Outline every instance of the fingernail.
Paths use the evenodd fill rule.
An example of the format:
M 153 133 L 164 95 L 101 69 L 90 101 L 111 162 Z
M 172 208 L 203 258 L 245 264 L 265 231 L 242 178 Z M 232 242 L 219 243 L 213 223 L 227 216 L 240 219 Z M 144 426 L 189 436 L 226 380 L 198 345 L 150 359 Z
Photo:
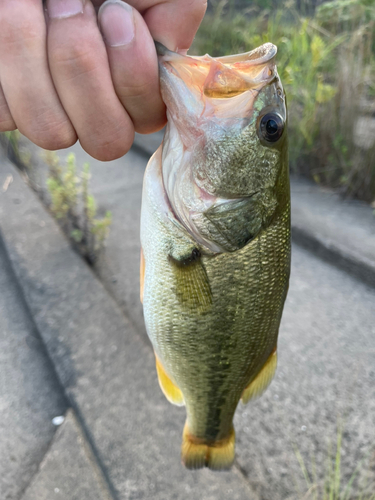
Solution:
M 47 9 L 49 18 L 55 19 L 56 18 L 66 18 L 82 13 L 84 9 L 83 4 L 83 0 L 47 0 Z
M 129 44 L 133 39 L 135 33 L 133 11 L 132 7 L 120 0 L 108 0 L 100 7 L 98 18 L 102 34 L 107 44 L 113 47 Z

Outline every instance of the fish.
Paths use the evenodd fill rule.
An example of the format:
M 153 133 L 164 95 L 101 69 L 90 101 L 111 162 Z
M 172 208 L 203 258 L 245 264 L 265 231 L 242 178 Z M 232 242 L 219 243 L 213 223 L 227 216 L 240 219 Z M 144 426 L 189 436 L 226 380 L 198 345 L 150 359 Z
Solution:
M 286 97 L 275 65 L 277 47 L 269 42 L 245 54 L 221 57 L 180 55 L 157 43 L 161 92 L 167 111 L 167 126 L 162 144 L 149 161 L 144 175 L 141 216 L 141 293 L 146 329 L 154 350 L 159 384 L 168 401 L 178 406 L 185 406 L 187 417 L 182 437 L 181 460 L 188 469 L 228 470 L 235 460 L 235 436 L 233 418 L 240 399 L 245 404 L 261 395 L 269 385 L 276 371 L 278 333 L 290 276 L 290 191 L 289 180 Z

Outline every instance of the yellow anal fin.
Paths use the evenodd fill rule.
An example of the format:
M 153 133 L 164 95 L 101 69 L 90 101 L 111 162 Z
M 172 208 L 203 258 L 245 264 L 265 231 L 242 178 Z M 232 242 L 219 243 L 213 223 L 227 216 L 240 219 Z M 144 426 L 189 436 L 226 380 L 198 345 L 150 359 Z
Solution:
M 251 399 L 255 399 L 260 397 L 270 384 L 275 374 L 276 369 L 277 365 L 277 353 L 276 347 L 267 360 L 265 364 L 261 370 L 258 374 L 245 389 L 242 394 L 241 401 L 242 399 L 243 404 L 247 404 Z
M 190 433 L 186 422 L 183 433 L 182 452 L 182 461 L 186 468 L 193 470 L 207 467 L 212 470 L 227 470 L 232 466 L 235 456 L 235 432 L 233 427 L 230 434 L 227 438 L 208 444 L 205 443 L 190 434 Z
M 212 303 L 212 293 L 206 272 L 201 260 L 200 252 L 195 248 L 189 257 L 181 261 L 177 260 L 170 256 L 170 261 L 173 268 L 176 286 L 176 293 L 181 306 L 185 309 L 201 313 L 208 311 L 211 307 Z
M 182 406 L 185 404 L 183 395 L 180 389 L 174 384 L 166 373 L 161 363 L 156 356 L 156 367 L 158 378 L 159 384 L 163 393 L 169 402 L 177 406 Z
M 143 305 L 144 286 L 145 265 L 145 262 L 143 250 L 141 247 L 140 260 L 140 300 Z

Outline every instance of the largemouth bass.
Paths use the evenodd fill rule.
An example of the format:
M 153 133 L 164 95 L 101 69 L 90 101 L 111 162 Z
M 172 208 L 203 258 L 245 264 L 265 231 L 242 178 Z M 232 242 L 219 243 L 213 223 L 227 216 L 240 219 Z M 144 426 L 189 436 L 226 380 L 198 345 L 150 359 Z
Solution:
M 147 331 L 155 351 L 157 374 L 162 391 L 171 403 L 186 406 L 187 419 L 183 433 L 182 460 L 186 467 L 193 469 L 207 467 L 217 470 L 229 468 L 235 458 L 235 435 L 232 420 L 240 398 L 245 403 L 261 394 L 271 382 L 276 368 L 278 331 L 288 287 L 290 268 L 290 198 L 287 144 L 287 116 L 285 95 L 275 66 L 276 46 L 267 43 L 249 53 L 219 58 L 181 56 L 157 43 L 162 97 L 167 107 L 168 123 L 163 143 L 150 160 L 144 178 L 141 223 L 141 294 Z

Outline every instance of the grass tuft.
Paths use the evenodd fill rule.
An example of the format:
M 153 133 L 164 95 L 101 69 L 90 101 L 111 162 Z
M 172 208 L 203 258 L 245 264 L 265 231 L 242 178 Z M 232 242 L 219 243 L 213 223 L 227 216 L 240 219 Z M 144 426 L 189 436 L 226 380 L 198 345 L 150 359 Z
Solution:
M 333 453 L 331 444 L 329 445 L 324 469 L 323 480 L 319 482 L 317 474 L 315 457 L 311 456 L 311 464 L 307 465 L 298 447 L 294 445 L 294 449 L 295 455 L 300 467 L 305 483 L 307 490 L 301 495 L 301 500 L 375 500 L 375 493 L 368 492 L 367 484 L 358 485 L 358 475 L 365 467 L 365 463 L 368 457 L 367 455 L 359 462 L 348 480 L 342 477 L 342 473 L 341 468 L 342 464 L 343 442 L 343 433 L 342 426 L 338 425 L 335 448 Z
M 74 245 L 90 264 L 95 263 L 109 233 L 109 229 L 112 221 L 112 216 L 110 212 L 106 212 L 105 217 L 97 218 L 97 206 L 94 198 L 89 192 L 90 169 L 88 163 L 84 164 L 81 174 L 77 173 L 75 156 L 72 152 L 67 156 L 65 164 L 61 164 L 60 160 L 55 152 L 45 151 L 44 156 L 49 169 L 47 187 L 51 200 L 50 210 L 59 221 Z

